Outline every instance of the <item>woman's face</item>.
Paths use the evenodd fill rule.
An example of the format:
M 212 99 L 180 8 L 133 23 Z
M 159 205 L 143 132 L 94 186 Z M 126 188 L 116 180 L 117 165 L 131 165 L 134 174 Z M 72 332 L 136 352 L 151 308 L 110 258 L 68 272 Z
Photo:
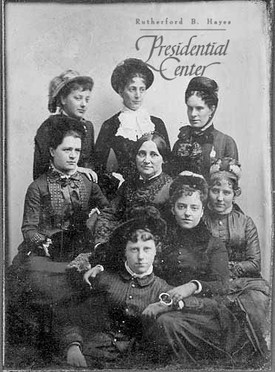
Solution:
M 71 91 L 68 96 L 64 97 L 61 96 L 62 109 L 66 112 L 67 115 L 73 118 L 80 119 L 83 117 L 88 107 L 89 99 L 90 101 L 91 91 L 89 90 L 85 90 L 84 92 L 81 88 L 79 89 Z
M 137 242 L 128 241 L 126 245 L 125 255 L 128 265 L 131 269 L 131 270 L 137 274 L 142 274 L 147 272 L 153 263 L 156 253 L 156 247 L 155 242 L 152 238 L 152 235 L 146 231 L 142 230 L 138 230 L 138 237 Z
M 153 141 L 145 141 L 139 149 L 136 158 L 136 163 L 137 169 L 142 178 L 147 179 L 151 178 L 153 176 L 162 172 L 163 157 L 159 152 L 156 145 Z
M 128 108 L 134 111 L 138 110 L 141 106 L 146 92 L 146 86 L 143 78 L 138 77 L 134 77 L 131 81 L 130 80 L 124 88 L 124 89 L 119 91 L 119 93 L 123 100 L 124 105 Z
M 209 203 L 212 210 L 219 214 L 225 214 L 230 212 L 232 208 L 234 196 L 234 193 L 232 185 L 228 180 L 224 179 L 217 181 L 211 188 L 210 186 L 209 195 Z
M 209 107 L 201 98 L 196 95 L 193 95 L 188 98 L 186 105 L 187 103 L 187 112 L 189 121 L 192 127 L 196 128 L 200 128 L 204 126 L 208 121 L 213 113 L 215 108 L 215 106 Z
M 81 150 L 81 139 L 73 136 L 67 136 L 63 138 L 62 144 L 58 145 L 56 149 L 50 148 L 50 152 L 54 166 L 60 171 L 68 175 L 75 173 L 79 159 Z
M 174 207 L 172 208 L 172 212 L 175 216 L 176 221 L 181 228 L 186 229 L 191 229 L 198 225 L 203 214 L 203 206 L 200 197 L 199 191 L 195 191 L 190 195 L 182 195 L 175 203 Z

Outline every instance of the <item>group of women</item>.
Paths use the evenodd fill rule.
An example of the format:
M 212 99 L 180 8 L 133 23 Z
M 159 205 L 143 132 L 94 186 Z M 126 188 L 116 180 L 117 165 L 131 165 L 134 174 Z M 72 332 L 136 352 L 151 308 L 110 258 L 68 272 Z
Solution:
M 240 193 L 239 181 L 241 172 L 236 143 L 231 137 L 214 128 L 213 120 L 218 104 L 218 87 L 215 81 L 205 77 L 195 77 L 189 83 L 185 93 L 185 100 L 190 125 L 180 128 L 178 139 L 171 150 L 166 126 L 161 119 L 150 115 L 142 105 L 146 91 L 154 82 L 154 75 L 147 65 L 139 59 L 130 58 L 115 67 L 111 79 L 112 88 L 122 97 L 123 105 L 121 111 L 103 123 L 95 143 L 92 123 L 84 119 L 93 86 L 93 80 L 72 70 L 66 71 L 51 81 L 49 92 L 49 111 L 53 113 L 39 128 L 35 137 L 34 180 L 27 190 L 22 227 L 24 240 L 8 271 L 8 334 L 12 340 L 15 327 L 18 334 L 34 334 L 34 342 L 55 339 L 66 353 L 68 365 L 90 367 L 95 359 L 112 360 L 132 352 L 141 352 L 159 359 L 160 355 L 183 362 L 198 363 L 207 358 L 229 359 L 232 363 L 242 349 L 265 357 L 268 351 L 269 323 L 269 284 L 261 277 L 261 253 L 256 226 L 234 201 Z M 111 149 L 116 160 L 110 162 Z

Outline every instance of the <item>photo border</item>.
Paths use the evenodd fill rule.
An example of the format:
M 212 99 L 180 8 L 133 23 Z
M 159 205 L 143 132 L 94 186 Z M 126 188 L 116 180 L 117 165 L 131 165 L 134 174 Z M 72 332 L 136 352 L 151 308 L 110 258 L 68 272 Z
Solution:
M 5 272 L 6 260 L 9 242 L 8 229 L 8 203 L 7 198 L 8 188 L 7 165 L 7 152 L 8 140 L 7 136 L 6 103 L 6 92 L 7 86 L 5 77 L 5 73 L 7 64 L 5 50 L 5 5 L 8 3 L 50 3 L 58 3 L 71 4 L 75 3 L 94 4 L 107 4 L 123 3 L 127 4 L 140 3 L 184 3 L 192 2 L 192 0 L 157 0 L 153 1 L 145 0 L 122 0 L 118 1 L 114 0 L 59 0 L 1 0 L 1 72 L 0 76 L 1 92 L 0 103 L 1 101 L 1 114 L 0 118 L 1 138 L 0 172 L 1 172 L 0 195 L 1 199 L 0 216 L 0 263 L 0 277 L 1 285 L 0 298 L 2 306 L 0 321 L 2 330 L 0 342 L 1 351 L 0 356 L 0 361 L 3 371 L 12 371 L 8 369 L 4 369 L 5 337 L 5 324 L 4 320 L 5 308 Z M 258 2 L 265 3 L 270 16 L 271 50 L 270 73 L 271 73 L 270 86 L 270 145 L 271 170 L 272 184 L 271 188 L 272 196 L 272 260 L 271 264 L 272 290 L 272 303 L 271 318 L 272 322 L 271 343 L 273 350 L 271 350 L 271 364 L 269 369 L 234 369 L 234 371 L 250 372 L 267 372 L 275 370 L 275 277 L 274 273 L 275 261 L 275 245 L 274 232 L 275 210 L 275 21 L 274 0 L 197 0 L 205 3 L 218 1 L 231 2 L 244 1 L 257 3 Z M 124 369 L 89 369 L 87 370 L 96 371 L 127 371 Z M 172 368 L 168 371 L 188 371 L 189 369 Z M 190 369 L 191 372 L 212 370 L 207 369 Z M 228 372 L 229 369 L 215 369 L 215 371 Z M 142 372 L 140 368 L 129 371 Z M 51 371 L 45 368 L 40 371 Z M 23 369 L 18 369 L 18 371 L 26 371 Z M 157 372 L 163 369 L 156 369 Z M 68 371 L 72 371 L 71 367 Z

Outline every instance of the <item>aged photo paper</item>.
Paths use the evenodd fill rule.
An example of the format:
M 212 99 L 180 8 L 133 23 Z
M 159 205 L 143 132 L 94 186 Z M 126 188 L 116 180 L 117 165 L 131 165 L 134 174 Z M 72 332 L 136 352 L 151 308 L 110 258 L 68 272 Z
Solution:
M 48 89 L 50 80 L 64 70 L 73 69 L 95 79 L 89 109 L 84 116 L 94 124 L 96 138 L 103 122 L 121 109 L 122 102 L 111 86 L 110 80 L 114 67 L 126 58 L 138 58 L 147 63 L 154 73 L 154 84 L 146 93 L 145 105 L 149 112 L 161 118 L 166 124 L 171 145 L 176 142 L 180 127 L 188 124 L 184 93 L 190 80 L 197 76 L 205 76 L 215 80 L 219 87 L 219 103 L 214 122 L 216 128 L 232 137 L 237 143 L 242 171 L 240 183 L 242 193 L 237 202 L 253 220 L 257 226 L 261 247 L 262 275 L 271 285 L 273 270 L 273 240 L 271 129 L 272 33 L 272 1 L 232 1 L 134 2 L 4 2 L 4 86 L 6 162 L 6 197 L 5 267 L 10 265 L 22 240 L 21 227 L 25 195 L 28 185 L 32 182 L 34 139 L 37 129 L 48 116 Z M 3 351 L 4 369 L 36 369 L 35 358 L 27 365 L 21 355 L 11 354 L 5 344 L 4 331 Z M 270 371 L 270 361 L 262 369 Z M 16 366 L 17 356 L 20 362 Z

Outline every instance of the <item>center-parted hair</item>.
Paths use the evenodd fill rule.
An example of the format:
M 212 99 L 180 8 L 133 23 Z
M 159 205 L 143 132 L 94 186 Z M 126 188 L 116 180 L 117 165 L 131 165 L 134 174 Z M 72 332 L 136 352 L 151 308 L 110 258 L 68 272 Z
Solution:
M 137 155 L 139 150 L 143 144 L 144 143 L 148 141 L 151 141 L 155 143 L 158 150 L 162 157 L 164 162 L 168 161 L 170 153 L 169 149 L 165 140 L 163 136 L 157 132 L 156 131 L 151 133 L 146 133 L 144 134 L 137 140 L 134 151 L 134 156 L 136 156 Z

